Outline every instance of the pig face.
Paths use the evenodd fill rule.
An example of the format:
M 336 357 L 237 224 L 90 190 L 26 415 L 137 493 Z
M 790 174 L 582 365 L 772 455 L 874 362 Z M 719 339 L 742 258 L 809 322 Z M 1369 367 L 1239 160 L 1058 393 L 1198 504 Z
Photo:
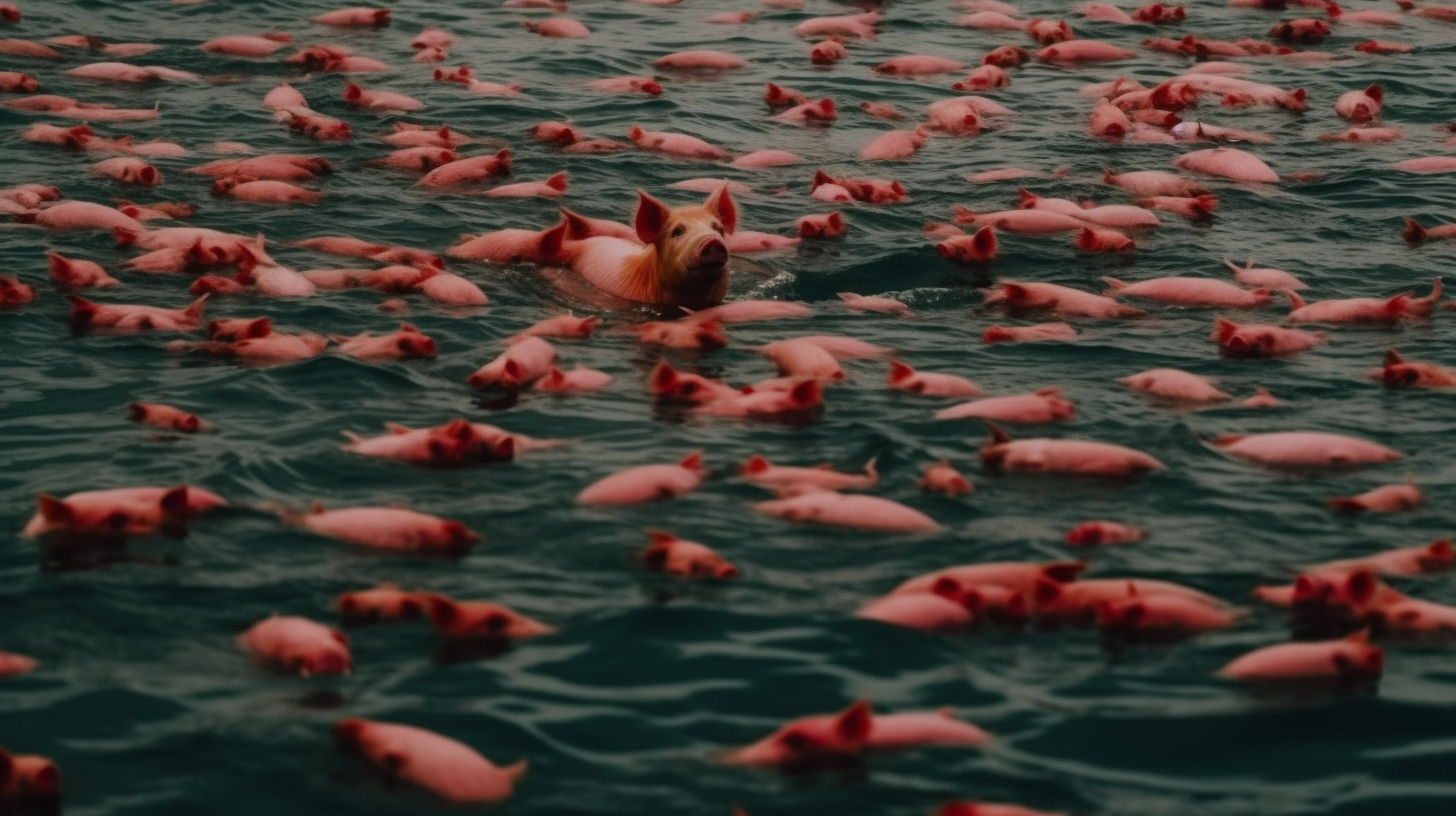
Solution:
M 639 190 L 640 201 L 634 224 L 639 240 L 656 248 L 659 279 L 663 288 L 674 296 L 670 300 L 681 303 L 716 303 L 722 300 L 728 281 L 728 251 L 724 238 L 737 227 L 736 206 L 725 186 L 709 196 L 703 205 L 671 209 Z
M 861 701 L 837 715 L 805 717 L 789 723 L 762 740 L 724 755 L 724 761 L 740 764 L 788 766 L 856 755 L 867 746 L 873 723 L 868 703 Z

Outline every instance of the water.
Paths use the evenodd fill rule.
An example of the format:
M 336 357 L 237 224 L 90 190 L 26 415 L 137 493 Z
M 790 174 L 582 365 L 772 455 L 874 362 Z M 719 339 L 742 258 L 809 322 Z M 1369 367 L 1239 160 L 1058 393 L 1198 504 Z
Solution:
M 1187 146 L 1107 145 L 1084 136 L 1084 83 L 1125 75 L 1150 83 L 1177 73 L 1186 61 L 1150 52 L 1123 64 L 1074 70 L 1028 64 L 996 98 L 1018 112 L 1009 125 L 972 139 L 934 138 L 913 161 L 859 166 L 856 151 L 886 125 L 857 111 L 859 100 L 890 100 L 911 113 L 948 94 L 949 77 L 920 81 L 874 77 L 868 67 L 899 53 L 932 53 L 969 60 L 1020 35 L 955 28 L 959 11 L 937 1 L 890 4 L 881 35 L 830 70 L 809 67 L 793 23 L 849 8 L 817 0 L 802 12 L 768 10 L 746 27 L 701 22 L 740 3 L 578 3 L 570 12 L 595 32 L 587 41 L 550 41 L 523 33 L 513 10 L 401 0 L 389 29 L 332 32 L 307 24 L 324 1 L 173 4 L 31 1 L 7 37 L 79 33 L 166 46 L 137 61 L 228 77 L 228 82 L 118 87 L 69 79 L 61 70 L 102 56 L 72 52 L 55 66 L 0 56 L 0 69 L 32 71 L 47 92 L 135 107 L 162 101 L 162 120 L 97 126 L 99 132 L 180 141 L 193 156 L 155 160 L 168 179 L 156 192 L 126 189 L 86 173 L 94 158 L 10 139 L 0 146 L 0 183 L 50 182 L 74 199 L 200 200 L 194 224 L 267 236 L 278 260 L 299 269 L 357 264 L 282 246 L 304 236 L 340 234 L 442 250 L 460 234 L 550 224 L 558 201 L 489 199 L 410 188 L 408 176 L 368 167 L 392 118 L 343 109 L 341 76 L 299 77 L 278 63 L 203 55 L 193 46 L 214 35 L 288 29 L 304 44 L 335 41 L 396 66 L 361 83 L 412 94 L 430 106 L 418 120 L 509 142 L 521 181 L 569 171 L 568 206 L 595 216 L 627 218 L 638 186 L 681 204 L 697 197 L 663 189 L 681 178 L 726 175 L 755 188 L 740 200 L 743 228 L 785 232 L 799 215 L 827 209 L 805 197 L 812 170 L 902 179 L 912 198 L 899 206 L 848 206 L 848 236 L 741 262 L 729 297 L 799 299 L 816 307 L 811 320 L 732 326 L 727 350 L 670 360 L 741 384 L 773 373 L 751 346 L 800 333 L 843 333 L 893 347 L 915 367 L 965 374 L 994 394 L 1058 385 L 1079 409 L 1075 422 L 1014 433 L 1108 440 L 1152 452 L 1169 470 L 1132 484 L 981 474 L 979 424 L 931 420 L 943 402 L 886 390 L 881 362 L 849 362 L 850 383 L 829 390 L 822 421 L 804 428 L 687 418 L 654 410 L 640 383 L 659 353 L 616 331 L 558 345 L 563 358 L 617 375 L 608 392 L 569 400 L 528 394 L 512 406 L 478 405 L 463 380 L 518 329 L 576 303 L 528 269 L 454 264 L 492 297 L 484 311 L 462 314 L 415 301 L 409 318 L 439 342 L 437 360 L 373 366 L 332 355 L 266 370 L 167 354 L 164 336 L 70 336 L 64 300 L 45 279 L 43 251 L 50 247 L 116 268 L 126 255 L 106 237 L 0 225 L 0 269 L 38 286 L 39 300 L 0 319 L 0 529 L 20 530 L 38 493 L 145 484 L 202 484 L 240 507 L 197 524 L 185 541 L 137 541 L 119 563 L 58 563 L 15 534 L 0 545 L 0 648 L 40 658 L 41 670 L 0 685 L 0 745 L 54 757 L 66 774 L 66 811 L 85 814 L 420 813 L 447 809 L 409 792 L 386 791 L 331 746 L 327 731 L 343 715 L 406 722 L 442 731 L 501 763 L 527 758 L 532 769 L 501 813 L 568 815 L 791 813 L 922 814 L 956 796 L 1107 816 L 1450 813 L 1456 667 L 1447 644 L 1387 643 L 1387 671 L 1376 695 L 1269 697 L 1215 679 L 1214 671 L 1241 652 L 1288 638 L 1287 623 L 1265 608 L 1231 631 L 1167 646 L 1108 651 L 1090 630 L 930 637 L 852 619 L 852 611 L 909 576 L 959 562 L 1072 557 L 1060 537 L 1086 518 L 1119 518 L 1153 532 L 1143 544 L 1088 554 L 1092 573 L 1173 579 L 1240 603 L 1253 586 L 1287 580 L 1295 566 L 1449 536 L 1447 506 L 1456 477 L 1449 394 L 1385 391 L 1365 378 L 1387 347 L 1448 365 L 1453 323 L 1444 315 L 1394 330 L 1338 329 L 1327 346 L 1287 361 L 1220 360 L 1207 338 L 1212 312 L 1158 308 L 1149 320 L 1087 323 L 1082 343 L 982 347 L 979 333 L 1004 317 L 977 308 L 987 276 L 941 261 L 919 230 L 955 205 L 1012 207 L 1016 184 L 968 185 L 962 174 L 1003 166 L 1070 167 L 1067 180 L 1035 182 L 1037 193 L 1122 202 L 1098 171 L 1167 167 Z M 1275 135 L 1253 150 L 1280 173 L 1321 170 L 1320 180 L 1257 189 L 1211 181 L 1222 203 L 1211 225 L 1171 217 L 1130 256 L 1084 256 L 1063 241 L 1006 237 L 990 275 L 1099 288 L 1098 276 L 1222 275 L 1223 256 L 1291 269 L 1321 298 L 1423 291 L 1453 256 L 1440 242 L 1410 249 L 1398 239 L 1401 215 L 1439 224 L 1456 203 L 1448 178 L 1396 173 L 1393 161 L 1439 153 L 1455 27 L 1418 19 L 1401 29 L 1340 28 L 1320 49 L 1340 55 L 1328 64 L 1254 60 L 1254 79 L 1310 91 L 1309 113 L 1203 107 L 1207 120 Z M 232 639 L 272 611 L 334 622 L 333 597 L 384 582 L 506 604 L 562 630 L 494 657 L 454 662 L 422 625 L 351 630 L 356 669 L 347 679 L 302 681 L 256 669 Z M 858 772 L 798 778 L 713 764 L 714 752 L 753 741 L 791 717 L 837 710 L 859 697 L 888 712 L 950 707 L 999 736 L 988 751 L 934 750 L 874 759 Z M 875 455 L 884 478 L 875 492 L 930 513 L 945 530 L 911 537 L 787 525 L 746 509 L 764 494 L 733 476 L 754 452 L 778 462 L 856 469 Z M 469 523 L 486 541 L 460 563 L 376 556 L 283 526 L 256 505 L 320 500 L 335 507 L 397 502 Z M 461 415 L 576 444 L 479 470 L 425 471 L 340 452 L 341 431 L 376 434 L 387 420 L 430 425 Z M 321 205 L 279 208 L 208 199 L 205 179 L 184 174 L 219 139 L 246 141 L 262 152 L 315 152 L 337 164 Z M 1405 462 L 1353 472 L 1281 477 L 1222 457 L 1199 441 L 1217 434 L 1295 429 L 1354 433 L 1405 451 Z M 631 124 L 692 133 L 739 152 L 771 146 L 799 152 L 809 164 L 759 173 L 633 153 L 564 156 L 526 137 L 532 123 L 555 117 L 620 141 Z M 671 503 L 623 509 L 575 508 L 570 498 L 588 482 L 626 465 L 673 461 L 698 448 L 715 474 L 699 491 Z M 298 301 L 216 300 L 210 316 L 271 315 L 279 327 L 346 334 L 392 327 L 372 291 L 344 291 Z M 1115 378 L 1163 365 L 1215 376 L 1240 398 L 1268 386 L 1288 407 L 1171 412 L 1132 395 Z M 645 579 L 630 562 L 650 526 L 714 545 L 744 570 L 729 586 L 681 588 Z M 718 77 L 667 76 L 660 99 L 594 95 L 586 79 L 647 71 L 659 54 L 706 44 L 752 59 L 751 67 Z M 408 40 L 427 24 L 462 36 L 448 65 L 471 64 L 482 79 L 526 83 L 526 100 L 475 98 L 409 62 Z M 1409 132 L 1393 145 L 1327 144 L 1312 137 L 1344 127 L 1330 108 L 1337 94 L 1372 81 L 1387 87 L 1386 119 Z M 352 122 L 352 143 L 311 144 L 270 121 L 259 101 L 284 76 L 320 110 Z M 1335 517 L 1322 500 L 1395 481 L 1409 471 L 1428 495 L 1424 510 L 1391 516 Z M 843 114 L 831 128 L 809 130 L 769 122 L 758 96 L 766 80 L 838 100 Z M 133 399 L 193 409 L 221 427 L 217 434 L 171 440 L 123 419 Z M 1198 4 L 1179 34 L 1258 37 L 1282 15 Z M 131 275 L 97 300 L 180 305 L 188 300 L 181 279 Z M 961 500 L 921 494 L 914 485 L 924 465 L 944 457 L 974 478 L 977 493 Z M 921 315 L 914 320 L 850 313 L 836 304 L 839 290 L 900 297 Z M 1167 31 L 1080 21 L 1078 33 L 1129 44 Z M 1351 49 L 1370 35 L 1419 45 L 1412 57 L 1368 57 Z M 1456 603 L 1450 578 L 1397 582 L 1417 597 Z M 0 132 L 17 133 L 35 118 L 0 108 Z M 1026 16 L 1067 14 L 1056 4 L 1027 0 Z M 630 324 L 642 315 L 610 311 L 608 323 Z

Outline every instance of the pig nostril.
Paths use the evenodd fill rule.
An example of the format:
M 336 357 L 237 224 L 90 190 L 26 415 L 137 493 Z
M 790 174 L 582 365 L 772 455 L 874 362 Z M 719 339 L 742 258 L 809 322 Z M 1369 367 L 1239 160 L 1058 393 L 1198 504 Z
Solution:
M 725 263 L 728 258 L 728 252 L 724 243 L 718 240 L 712 240 L 705 243 L 699 251 L 698 256 L 700 264 L 718 264 Z

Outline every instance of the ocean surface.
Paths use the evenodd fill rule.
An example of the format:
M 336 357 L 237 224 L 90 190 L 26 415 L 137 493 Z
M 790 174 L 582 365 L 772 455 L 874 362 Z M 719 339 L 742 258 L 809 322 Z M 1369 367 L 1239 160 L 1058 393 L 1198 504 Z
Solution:
M 1456 643 L 1386 641 L 1386 672 L 1375 692 L 1262 694 L 1215 677 L 1234 656 L 1291 637 L 1282 614 L 1248 600 L 1253 586 L 1288 582 L 1299 566 L 1449 537 L 1456 481 L 1456 408 L 1450 391 L 1388 391 L 1366 376 L 1387 351 L 1454 366 L 1452 313 L 1387 329 L 1332 327 L 1328 345 L 1286 360 L 1224 360 L 1208 338 L 1214 311 L 1149 305 L 1149 318 L 1079 322 L 1080 342 L 985 346 L 979 336 L 992 323 L 1028 323 L 982 308 L 979 289 L 999 277 L 1101 289 L 1100 277 L 1227 276 L 1222 258 L 1286 269 L 1304 278 L 1309 300 L 1426 291 L 1456 256 L 1444 241 L 1409 248 L 1399 237 L 1403 215 L 1430 225 L 1456 219 L 1451 176 L 1399 173 L 1395 161 L 1447 153 L 1456 25 L 1412 17 L 1398 29 L 1342 25 L 1318 49 L 1332 60 L 1247 59 L 1255 80 L 1309 91 L 1308 112 L 1204 105 L 1188 117 L 1271 134 L 1273 143 L 1246 146 L 1282 175 L 1315 172 L 1313 180 L 1256 186 L 1206 179 L 1221 201 L 1213 221 L 1196 225 L 1170 214 L 1128 254 L 1082 254 L 1065 238 L 1002 237 L 1001 257 L 979 268 L 944 261 L 920 230 L 961 204 L 977 210 L 1015 207 L 1018 182 L 1043 195 L 1131 204 L 1100 170 L 1164 169 L 1195 145 L 1112 144 L 1086 135 L 1086 84 L 1125 76 L 1152 85 L 1192 64 L 1167 53 L 1075 69 L 1030 62 L 993 96 L 1016 113 L 979 137 L 935 137 L 910 161 L 859 162 L 858 149 L 892 125 L 859 112 L 859 101 L 890 101 L 916 119 L 959 75 L 897 80 L 869 70 L 889 56 L 926 52 L 972 63 L 997 44 L 1034 45 L 1021 33 L 957 28 L 962 10 L 944 1 L 886 2 L 879 34 L 830 69 L 810 66 L 798 21 L 857 9 L 823 0 L 733 26 L 707 24 L 710 13 L 753 8 L 751 1 L 575 2 L 568 13 L 593 31 L 585 41 L 538 38 L 498 3 L 397 0 L 388 28 L 332 31 L 309 22 L 329 1 L 28 0 L 0 36 L 36 39 L 76 33 L 164 47 L 132 62 L 199 72 L 212 81 L 119 85 L 71 79 L 62 71 L 107 56 L 67 47 L 55 62 L 0 56 L 0 69 L 33 73 L 44 92 L 162 111 L 157 121 L 95 124 L 98 133 L 180 142 L 190 155 L 153 160 L 167 179 L 154 191 L 128 187 L 88 173 L 97 156 L 19 140 L 29 123 L 59 119 L 0 108 L 0 186 L 41 181 L 78 200 L 198 201 L 191 224 L 266 237 L 274 258 L 295 269 L 359 266 L 359 261 L 286 247 L 305 236 L 342 235 L 442 251 L 463 234 L 551 225 L 558 206 L 627 221 L 640 187 L 675 205 L 700 200 L 666 185 L 697 176 L 742 181 L 741 228 L 791 234 L 796 217 L 833 208 L 807 198 L 812 173 L 901 179 L 910 198 L 893 206 L 847 205 L 845 238 L 735 260 L 729 299 L 776 298 L 811 305 L 810 319 L 730 325 L 724 350 L 665 355 L 674 365 L 743 384 L 775 373 L 755 345 L 800 334 L 844 334 L 894 348 L 913 367 L 965 375 L 993 395 L 1057 386 L 1077 407 L 1074 421 L 1010 433 L 1104 440 L 1150 452 L 1168 467 L 1136 482 L 985 474 L 979 463 L 983 424 L 931 418 L 950 402 L 887 389 L 883 360 L 847 361 L 848 382 L 828 388 L 820 421 L 802 426 L 697 417 L 654 406 L 642 383 L 662 353 L 620 330 L 651 316 L 579 302 L 531 267 L 450 262 L 490 295 L 488 307 L 459 311 L 412 296 L 408 319 L 437 340 L 437 359 L 371 365 L 331 353 L 301 363 L 259 368 L 165 351 L 176 335 L 73 336 L 65 298 L 46 277 L 45 250 L 98 261 L 124 281 L 96 301 L 184 305 L 188 279 L 124 273 L 112 236 L 0 223 L 0 271 L 36 286 L 36 302 L 0 314 L 0 559 L 0 649 L 37 657 L 35 673 L 0 681 L 0 746 L 54 758 L 64 773 L 66 813 L 128 816 L 458 812 L 417 793 L 387 789 L 331 744 L 330 726 L 348 715 L 421 725 L 466 743 L 494 761 L 531 763 L 501 815 L 570 816 L 845 814 L 916 816 L 957 798 L 1100 816 L 1416 816 L 1456 812 Z M 1225 632 L 1160 646 L 1106 647 L 1095 630 L 983 630 L 947 638 L 855 619 L 854 610 L 911 576 L 961 562 L 1086 558 L 1090 575 L 1172 579 L 1252 608 L 1247 621 Z M 504 604 L 560 629 L 495 655 L 459 654 L 419 623 L 350 629 L 355 668 L 349 677 L 299 679 L 256 667 L 234 638 L 272 612 L 337 624 L 335 596 L 385 583 Z M 883 713 L 947 708 L 997 735 L 986 750 L 935 749 L 871 758 L 857 769 L 798 776 L 713 762 L 795 717 L 835 711 L 862 697 Z M 122 552 L 71 558 L 18 535 L 41 493 L 184 483 L 211 489 L 235 506 L 196 522 L 185 539 L 138 539 Z M 872 492 L 918 508 L 944 526 L 934 534 L 880 534 L 792 524 L 751 511 L 767 494 L 736 475 L 749 456 L 854 471 L 875 456 L 883 479 Z M 513 148 L 516 181 L 570 173 L 564 199 L 503 199 L 414 187 L 410 175 L 371 166 L 394 119 L 451 127 Z M 511 401 L 473 394 L 464 379 L 528 324 L 568 309 L 601 314 L 607 326 L 587 341 L 558 341 L 561 360 L 614 374 L 606 392 L 566 398 L 528 392 Z M 398 504 L 467 523 L 484 541 L 459 561 L 380 555 L 283 525 L 262 504 L 304 507 L 316 500 L 330 507 Z M 436 425 L 459 416 L 573 444 L 467 470 L 431 470 L 344 453 L 341 433 L 382 434 L 384 422 Z M 336 43 L 395 67 L 360 84 L 415 95 L 429 108 L 408 118 L 353 111 L 341 103 L 342 75 L 306 75 L 280 62 L 203 54 L 195 46 L 214 35 L 290 31 L 297 45 Z M 211 198 L 207 178 L 183 173 L 222 140 L 325 157 L 336 165 L 318 205 L 266 206 Z M 1205 442 L 1221 434 L 1309 429 L 1357 435 L 1403 451 L 1403 462 L 1350 471 L 1282 475 L 1225 457 Z M 631 125 L 690 133 L 737 153 L 772 147 L 799 153 L 805 164 L 759 172 L 638 152 L 574 157 L 529 138 L 531 125 L 569 119 L 591 136 L 624 140 Z M 280 329 L 346 334 L 394 328 L 377 291 L 353 290 L 294 300 L 214 297 L 208 317 L 269 315 Z M 1078 34 L 1136 47 L 1146 36 L 1258 37 L 1279 19 L 1323 14 L 1188 3 L 1188 21 L 1172 28 L 1087 22 L 1067 4 L 1024 0 L 1023 16 L 1066 17 Z M 620 467 L 676 461 L 698 449 L 713 474 L 695 493 L 628 509 L 575 506 L 578 490 Z M 1116 379 L 1157 366 L 1211 375 L 1240 400 L 1265 386 L 1285 407 L 1175 410 L 1148 402 Z M 692 585 L 649 577 L 632 561 L 652 527 L 712 545 L 742 570 L 733 582 Z M 662 74 L 661 97 L 594 94 L 588 79 L 651 72 L 654 58 L 704 46 L 734 52 L 751 64 L 722 74 Z M 1375 146 L 1315 141 L 1346 126 L 1331 109 L 1338 94 L 1376 82 L 1386 88 L 1385 122 L 1406 128 L 1405 140 Z M 260 100 L 281 78 L 354 128 L 350 143 L 314 143 L 273 122 Z M 471 65 L 480 79 L 525 84 L 523 99 L 474 97 L 411 60 L 410 40 L 425 26 L 459 35 L 446 66 Z M 1428 497 L 1423 509 L 1392 515 L 1336 516 L 1323 500 L 1399 481 L 1409 472 Z M 837 100 L 841 117 L 827 128 L 771 122 L 760 94 L 766 81 Z M 126 420 L 130 401 L 162 402 L 200 413 L 218 432 L 177 437 Z M 1151 534 L 1132 546 L 1077 551 L 1062 542 L 1071 526 L 1096 517 L 1128 522 Z M 955 499 L 918 490 L 920 472 L 943 458 L 972 478 L 976 492 Z M 899 297 L 917 317 L 849 312 L 836 292 Z M 1393 580 L 1412 596 L 1456 604 L 1456 577 Z M 965 175 L 1010 165 L 1066 176 L 974 185 Z M 1352 46 L 1373 36 L 1418 46 L 1410 56 L 1366 56 Z M 1230 318 L 1278 322 L 1286 308 L 1280 301 Z

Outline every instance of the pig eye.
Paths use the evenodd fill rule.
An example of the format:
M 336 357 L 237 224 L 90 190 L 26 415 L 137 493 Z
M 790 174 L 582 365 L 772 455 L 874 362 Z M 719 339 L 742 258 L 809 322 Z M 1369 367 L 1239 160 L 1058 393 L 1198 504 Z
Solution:
M 685 228 L 680 225 L 672 229 L 671 236 L 675 238 L 682 237 L 685 233 Z

